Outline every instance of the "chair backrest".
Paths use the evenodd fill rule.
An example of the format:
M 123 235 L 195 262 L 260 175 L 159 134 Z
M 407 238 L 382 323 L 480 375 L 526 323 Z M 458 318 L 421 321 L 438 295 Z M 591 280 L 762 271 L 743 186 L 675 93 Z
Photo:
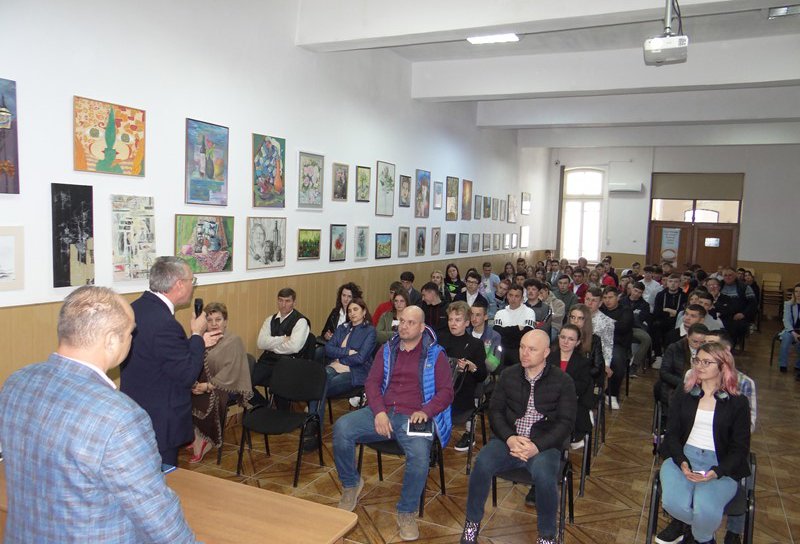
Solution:
M 280 358 L 276 364 L 271 377 L 269 386 L 272 393 L 282 398 L 292 401 L 300 401 L 321 400 L 324 392 L 326 377 L 325 369 L 321 364 L 313 360 L 296 358 Z
M 781 283 L 782 277 L 780 273 L 768 272 L 764 272 L 762 275 L 762 282 Z

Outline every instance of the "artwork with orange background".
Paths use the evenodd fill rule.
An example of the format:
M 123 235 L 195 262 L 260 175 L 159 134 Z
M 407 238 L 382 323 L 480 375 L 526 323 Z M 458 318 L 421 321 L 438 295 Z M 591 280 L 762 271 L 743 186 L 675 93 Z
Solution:
M 74 169 L 80 171 L 108 173 L 143 177 L 145 160 L 145 111 L 133 108 L 75 96 L 74 101 Z

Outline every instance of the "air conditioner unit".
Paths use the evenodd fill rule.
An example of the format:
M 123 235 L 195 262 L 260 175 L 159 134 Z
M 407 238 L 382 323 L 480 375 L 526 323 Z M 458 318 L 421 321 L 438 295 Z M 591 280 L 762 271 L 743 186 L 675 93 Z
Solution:
M 639 182 L 634 182 L 626 181 L 624 182 L 610 182 L 608 187 L 609 193 L 641 193 L 644 188 L 643 183 Z

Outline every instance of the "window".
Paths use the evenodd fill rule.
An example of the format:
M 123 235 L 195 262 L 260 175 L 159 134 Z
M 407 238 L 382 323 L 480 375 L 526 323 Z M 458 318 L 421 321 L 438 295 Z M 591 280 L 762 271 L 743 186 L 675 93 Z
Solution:
M 575 169 L 565 171 L 564 188 L 562 199 L 561 252 L 564 257 L 573 261 L 582 256 L 591 261 L 599 260 L 600 254 L 600 238 L 603 196 L 603 182 L 604 174 L 601 170 L 585 169 Z
M 671 199 L 652 199 L 651 221 L 673 221 L 691 223 L 739 223 L 740 202 L 732 200 L 693 200 Z

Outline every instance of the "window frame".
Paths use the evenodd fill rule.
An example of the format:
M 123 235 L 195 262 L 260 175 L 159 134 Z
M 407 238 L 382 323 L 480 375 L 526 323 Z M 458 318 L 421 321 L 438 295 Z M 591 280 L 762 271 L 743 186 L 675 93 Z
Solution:
M 599 202 L 599 209 L 597 229 L 597 254 L 595 259 L 588 259 L 591 261 L 598 260 L 603 250 L 602 244 L 605 227 L 606 202 L 607 194 L 607 171 L 601 168 L 593 167 L 564 167 L 561 179 L 561 185 L 559 193 L 558 242 L 558 254 L 564 254 L 564 238 L 565 232 L 564 223 L 566 216 L 566 207 L 568 202 L 581 202 L 581 222 L 579 230 L 580 237 L 578 257 L 588 257 L 583 253 L 584 243 L 583 237 L 584 229 L 583 219 L 584 215 L 584 203 L 589 202 Z M 570 175 L 578 172 L 586 172 L 599 173 L 601 186 L 599 195 L 567 195 L 567 179 Z

